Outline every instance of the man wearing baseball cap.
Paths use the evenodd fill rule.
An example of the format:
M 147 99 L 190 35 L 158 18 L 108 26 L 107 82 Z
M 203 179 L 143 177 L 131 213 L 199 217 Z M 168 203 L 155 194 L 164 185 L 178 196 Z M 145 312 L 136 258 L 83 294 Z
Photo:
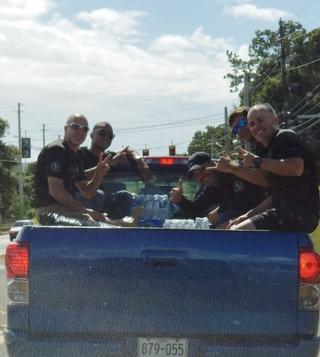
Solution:
M 185 214 L 188 218 L 192 218 L 208 216 L 209 221 L 216 227 L 224 228 L 220 225 L 232 218 L 237 216 L 239 212 L 244 212 L 250 207 L 252 207 L 261 201 L 261 197 L 251 193 L 251 184 L 238 178 L 233 175 L 223 173 L 213 170 L 208 172 L 207 168 L 216 166 L 215 160 L 212 160 L 209 154 L 205 152 L 196 152 L 188 159 L 188 175 L 199 183 L 200 187 L 195 196 L 193 201 L 189 200 L 183 196 L 182 180 L 180 179 L 178 186 L 172 190 L 170 196 L 171 202 L 176 204 Z

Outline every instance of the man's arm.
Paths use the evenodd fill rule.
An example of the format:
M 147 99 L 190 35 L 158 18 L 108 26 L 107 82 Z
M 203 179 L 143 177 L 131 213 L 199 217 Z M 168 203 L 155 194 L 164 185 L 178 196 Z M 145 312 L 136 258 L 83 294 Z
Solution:
M 220 171 L 226 173 L 230 173 L 249 182 L 258 186 L 267 187 L 270 185 L 267 179 L 264 171 L 259 169 L 254 169 L 238 165 L 232 162 L 229 157 L 222 157 L 217 161 L 216 166 L 207 167 L 206 170 L 209 171 L 215 170 Z
M 292 158 L 276 160 L 276 159 L 263 158 L 260 166 L 262 170 L 268 171 L 280 176 L 300 176 L 303 174 L 304 168 L 304 163 L 302 158 L 294 157 Z
M 56 177 L 50 176 L 48 176 L 48 182 L 49 194 L 59 203 L 63 206 L 70 210 L 79 212 L 84 213 L 86 212 L 86 208 L 79 201 L 75 200 L 71 194 L 66 190 L 63 184 L 63 180 L 60 179 Z
M 103 178 L 108 172 L 110 168 L 109 164 L 108 163 L 110 158 L 108 155 L 107 157 L 103 159 L 103 153 L 101 153 L 99 159 L 98 163 L 92 174 L 92 176 L 91 180 L 76 181 L 75 184 L 81 193 L 85 198 L 91 198 L 95 195 L 97 190 L 100 186 L 102 182 Z M 87 171 L 86 174 L 87 176 Z

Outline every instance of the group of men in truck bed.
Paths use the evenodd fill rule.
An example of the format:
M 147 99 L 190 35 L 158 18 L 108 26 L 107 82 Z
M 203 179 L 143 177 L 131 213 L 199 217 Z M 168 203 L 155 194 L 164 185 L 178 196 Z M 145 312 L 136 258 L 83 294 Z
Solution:
M 229 123 L 233 134 L 249 143 L 250 150 L 237 149 L 240 160 L 236 161 L 225 155 L 214 161 L 206 152 L 198 152 L 190 156 L 188 163 L 188 174 L 202 186 L 192 202 L 183 197 L 183 187 L 182 180 L 170 194 L 170 200 L 190 217 L 207 216 L 213 227 L 221 229 L 251 229 L 313 231 L 319 223 L 319 194 L 315 163 L 307 146 L 293 130 L 282 130 L 278 128 L 278 117 L 270 104 L 258 104 L 251 108 L 239 107 L 229 116 Z M 92 144 L 90 149 L 80 148 L 89 130 L 87 118 L 80 114 L 73 114 L 68 119 L 64 129 L 64 139 L 53 142 L 43 149 L 38 157 L 35 179 L 37 206 L 36 212 L 39 222 L 43 224 L 43 217 L 49 212 L 54 212 L 68 216 L 97 221 L 112 222 L 112 212 L 117 212 L 117 218 L 130 213 L 123 207 L 129 207 L 131 196 L 125 192 L 117 193 L 112 199 L 112 203 L 109 207 L 109 214 L 103 212 L 103 194 L 99 196 L 99 186 L 112 165 L 125 161 L 135 166 L 143 181 L 147 182 L 152 175 L 142 157 L 127 147 L 117 153 L 104 152 L 110 145 L 114 136 L 111 124 L 102 121 L 95 125 L 91 134 Z

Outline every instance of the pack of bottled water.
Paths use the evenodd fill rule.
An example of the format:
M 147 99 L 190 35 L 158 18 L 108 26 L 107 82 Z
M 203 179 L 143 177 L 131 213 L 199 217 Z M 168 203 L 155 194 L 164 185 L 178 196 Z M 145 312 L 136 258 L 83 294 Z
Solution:
M 169 217 L 170 209 L 170 203 L 168 195 L 161 195 L 157 194 L 153 195 L 144 195 L 140 194 L 138 195 L 134 195 L 133 207 L 143 207 L 143 212 L 138 222 L 139 226 L 146 227 L 162 227 L 165 221 Z
M 166 219 L 163 225 L 163 228 L 174 229 L 193 229 L 195 228 L 195 224 L 193 219 Z
M 210 227 L 210 223 L 207 218 L 208 217 L 197 217 L 195 220 L 191 219 L 166 219 L 163 225 L 164 228 L 173 229 L 209 229 Z

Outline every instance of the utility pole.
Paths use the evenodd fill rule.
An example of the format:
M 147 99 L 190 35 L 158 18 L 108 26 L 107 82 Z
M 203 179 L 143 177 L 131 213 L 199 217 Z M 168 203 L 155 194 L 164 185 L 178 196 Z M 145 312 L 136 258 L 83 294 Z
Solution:
M 284 31 L 283 22 L 281 18 L 280 17 L 279 24 L 279 34 L 280 38 L 281 54 L 281 69 L 282 91 L 282 113 L 284 121 L 285 127 L 286 129 L 288 126 L 288 118 L 287 114 L 288 104 L 287 87 L 286 68 L 286 58 L 285 39 L 285 35 Z
M 45 131 L 48 129 L 45 129 L 45 126 L 47 125 L 43 124 L 42 129 L 42 133 L 43 143 L 43 147 L 45 147 Z
M 19 158 L 18 173 L 19 193 L 19 210 L 20 218 L 23 218 L 24 210 L 24 199 L 23 194 L 24 196 L 23 187 L 23 178 L 22 157 L 22 150 L 21 129 L 21 104 L 22 103 L 18 102 L 18 138 Z
M 224 107 L 225 122 L 224 131 L 224 149 L 225 153 L 229 154 L 229 138 L 227 133 L 228 133 L 228 115 L 228 108 L 226 107 Z
M 250 78 L 249 73 L 245 72 L 244 77 L 244 91 L 243 104 L 248 107 L 252 106 L 251 105 L 251 97 L 250 82 Z M 250 150 L 250 145 L 248 141 L 245 141 L 245 148 L 246 150 Z
M 211 143 L 210 141 L 211 147 L 211 158 L 213 158 L 214 148 L 214 138 L 215 137 L 211 136 Z

